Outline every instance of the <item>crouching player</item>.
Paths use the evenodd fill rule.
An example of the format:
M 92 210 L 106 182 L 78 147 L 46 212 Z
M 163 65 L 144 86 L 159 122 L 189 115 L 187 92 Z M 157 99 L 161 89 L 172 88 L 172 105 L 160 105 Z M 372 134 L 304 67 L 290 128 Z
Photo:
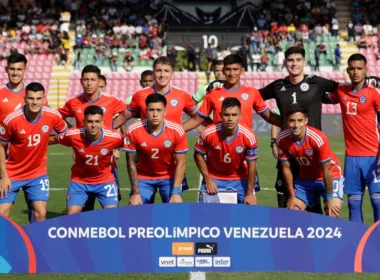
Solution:
M 103 208 L 113 208 L 118 206 L 118 190 L 112 170 L 113 150 L 123 146 L 123 137 L 116 131 L 107 129 L 103 127 L 103 110 L 100 106 L 90 105 L 84 111 L 84 128 L 72 128 L 63 134 L 56 136 L 59 144 L 73 148 L 75 160 L 72 170 L 72 174 L 67 193 L 67 206 L 68 214 L 80 213 L 88 198 L 89 193 L 95 195 Z
M 27 198 L 32 204 L 33 212 L 35 221 L 42 221 L 46 219 L 46 210 L 49 197 L 49 179 L 47 175 L 47 156 L 49 136 L 53 129 L 58 133 L 64 132 L 67 128 L 67 124 L 62 119 L 60 114 L 56 111 L 43 105 L 45 101 L 45 88 L 39 83 L 31 83 L 26 87 L 25 102 L 25 106 L 21 107 L 5 117 L 0 127 L 0 140 L 2 141 L 0 149 L 0 166 L 2 179 L 0 181 L 0 214 L 8 217 L 20 189 L 26 193 Z M 7 149 L 7 159 L 5 162 L 5 149 Z
M 194 157 L 197 165 L 204 179 L 201 186 L 201 194 L 200 201 L 207 201 L 203 196 L 204 191 L 209 195 L 215 195 L 222 191 L 234 190 L 237 194 L 237 203 L 257 204 L 257 201 L 254 188 L 256 173 L 257 147 L 257 140 L 255 134 L 249 129 L 239 123 L 241 116 L 241 103 L 237 98 L 229 97 L 222 101 L 222 110 L 220 114 L 222 122 L 208 126 L 203 131 L 196 143 Z M 216 200 L 209 197 L 211 202 Z
M 124 143 L 124 149 L 127 154 L 127 166 L 129 177 L 131 182 L 130 205 L 147 204 L 158 188 L 163 202 L 182 202 L 182 183 L 186 166 L 186 154 L 188 150 L 187 136 L 181 126 L 177 124 L 164 119 L 166 112 L 166 99 L 162 94 L 153 93 L 148 95 L 145 101 L 147 119 L 135 123 L 129 126 Z M 137 165 L 133 157 L 136 152 L 140 156 Z
M 322 196 L 325 204 L 325 214 L 334 217 L 339 217 L 343 198 L 343 179 L 339 162 L 337 157 L 332 151 L 329 144 L 328 139 L 324 133 L 307 125 L 308 121 L 306 110 L 298 102 L 288 106 L 288 110 L 286 115 L 289 128 L 280 132 L 277 138 L 278 153 L 278 157 L 282 165 L 285 182 L 289 195 L 289 199 L 287 204 L 287 208 L 297 210 L 305 210 L 307 206 L 312 207 Z M 293 178 L 288 159 L 291 157 L 295 158 L 300 167 L 300 177 L 293 182 Z

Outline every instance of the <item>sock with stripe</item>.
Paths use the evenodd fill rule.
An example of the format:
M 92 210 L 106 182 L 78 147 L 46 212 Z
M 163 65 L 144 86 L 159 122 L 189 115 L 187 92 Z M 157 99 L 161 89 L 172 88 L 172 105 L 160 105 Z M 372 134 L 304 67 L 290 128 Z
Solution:
M 377 222 L 380 218 L 380 193 L 372 193 L 370 196 L 372 207 L 373 208 L 374 222 Z
M 363 196 L 361 195 L 348 195 L 348 200 L 349 216 L 349 220 L 355 222 L 363 223 L 363 219 L 362 206 Z

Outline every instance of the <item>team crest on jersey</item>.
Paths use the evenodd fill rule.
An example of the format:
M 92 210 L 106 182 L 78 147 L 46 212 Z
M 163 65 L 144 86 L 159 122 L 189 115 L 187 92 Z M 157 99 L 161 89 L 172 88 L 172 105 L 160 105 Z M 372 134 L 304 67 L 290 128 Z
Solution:
M 167 148 L 169 148 L 172 144 L 173 143 L 169 140 L 167 140 L 164 142 L 164 146 Z
M 302 83 L 300 86 L 301 91 L 305 91 L 304 92 L 308 91 L 310 87 L 308 83 Z
M 104 148 L 103 149 L 102 148 L 100 152 L 101 154 L 102 155 L 107 155 L 108 151 L 108 149 Z
M 198 138 L 197 143 L 202 146 L 204 143 L 200 138 Z
M 313 151 L 309 149 L 307 150 L 306 150 L 305 154 L 308 156 L 312 156 L 313 155 Z
M 359 102 L 362 104 L 364 104 L 366 101 L 367 100 L 365 96 L 361 96 L 359 99 Z
M 42 128 L 42 132 L 47 133 L 49 130 L 49 126 L 48 125 L 44 125 Z
M 283 154 L 282 150 L 278 148 L 277 152 L 279 155 Z
M 249 96 L 247 93 L 243 93 L 241 97 L 242 97 L 243 100 L 248 100 Z
M 170 103 L 172 107 L 176 107 L 178 104 L 178 100 L 176 99 L 172 99 L 170 102 Z
M 5 133 L 5 128 L 2 126 L 0 126 L 0 134 L 4 135 Z
M 244 150 L 245 149 L 241 146 L 237 146 L 235 150 L 236 150 L 237 153 L 242 153 Z

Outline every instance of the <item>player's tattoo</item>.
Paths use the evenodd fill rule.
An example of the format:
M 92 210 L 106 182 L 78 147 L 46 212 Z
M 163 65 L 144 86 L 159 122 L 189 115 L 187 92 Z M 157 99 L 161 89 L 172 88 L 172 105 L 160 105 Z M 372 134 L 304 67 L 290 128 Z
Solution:
M 127 168 L 129 177 L 131 184 L 131 190 L 132 190 L 134 194 L 138 194 L 139 192 L 137 175 L 137 171 L 133 153 L 126 153 Z

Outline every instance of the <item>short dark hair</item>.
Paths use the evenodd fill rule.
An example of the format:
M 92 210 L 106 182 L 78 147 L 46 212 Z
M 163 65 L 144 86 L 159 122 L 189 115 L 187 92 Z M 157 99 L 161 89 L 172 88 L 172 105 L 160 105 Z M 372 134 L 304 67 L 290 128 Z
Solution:
M 366 57 L 359 53 L 354 53 L 356 54 L 352 54 L 349 58 L 347 63 L 350 63 L 352 61 L 364 61 L 365 65 L 367 64 L 367 60 Z
M 219 65 L 224 65 L 224 61 L 222 60 L 217 60 L 214 65 L 214 66 Z
M 154 70 L 158 64 L 170 65 L 173 71 L 174 71 L 175 67 L 174 62 L 169 58 L 165 56 L 162 56 L 154 60 L 153 67 Z
M 222 103 L 222 109 L 229 108 L 237 106 L 240 110 L 241 108 L 241 103 L 237 98 L 233 97 L 228 97 L 224 99 Z
M 14 53 L 10 55 L 7 59 L 7 65 L 9 66 L 10 64 L 23 62 L 25 65 L 26 67 L 27 63 L 27 58 L 22 54 L 18 53 Z
M 291 46 L 293 47 L 289 47 L 285 52 L 285 59 L 287 59 L 290 55 L 295 54 L 300 54 L 304 59 L 305 57 L 305 51 L 303 47 L 297 46 Z
M 242 66 L 243 66 L 243 62 L 242 57 L 236 54 L 229 54 L 231 55 L 227 55 L 223 60 L 223 64 L 225 68 L 228 65 L 234 64 L 238 64 Z
M 84 67 L 81 74 L 81 76 L 82 78 L 85 73 L 93 73 L 97 74 L 98 78 L 100 78 L 101 72 L 101 71 L 97 66 L 93 65 L 88 65 Z
M 107 86 L 107 79 L 104 75 L 100 74 L 102 75 L 99 75 L 99 79 L 104 81 Z
M 40 83 L 36 82 L 31 82 L 33 83 L 29 83 L 26 87 L 26 96 L 28 93 L 28 91 L 32 91 L 35 92 L 39 91 L 43 91 L 44 95 L 45 94 L 45 90 L 44 86 Z
M 307 117 L 307 110 L 299 103 L 293 103 L 287 107 L 287 111 L 286 114 L 287 118 L 291 115 L 299 112 L 302 113 Z
M 153 75 L 153 71 L 151 70 L 146 70 L 142 72 L 141 75 L 140 79 L 142 80 L 144 77 L 148 76 L 152 76 Z
M 151 103 L 158 103 L 160 102 L 164 104 L 164 107 L 166 107 L 167 103 L 166 97 L 161 94 L 156 93 L 152 93 L 148 95 L 145 101 L 146 106 Z
M 98 114 L 103 116 L 104 112 L 102 108 L 99 106 L 95 105 L 91 105 L 89 106 L 84 110 L 84 114 L 85 116 L 90 115 L 94 115 Z

